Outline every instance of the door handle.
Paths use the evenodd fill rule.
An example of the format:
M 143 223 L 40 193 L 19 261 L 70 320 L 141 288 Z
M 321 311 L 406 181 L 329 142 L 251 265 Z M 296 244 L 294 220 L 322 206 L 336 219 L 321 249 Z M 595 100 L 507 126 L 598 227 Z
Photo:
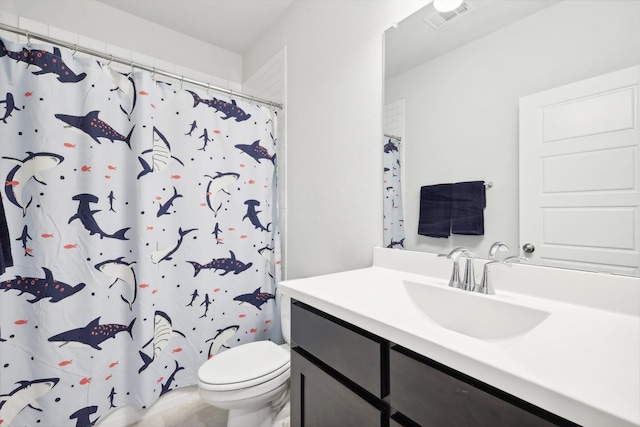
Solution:
M 535 251 L 535 247 L 533 244 L 529 243 L 525 243 L 522 247 L 523 251 L 526 253 L 532 253 Z

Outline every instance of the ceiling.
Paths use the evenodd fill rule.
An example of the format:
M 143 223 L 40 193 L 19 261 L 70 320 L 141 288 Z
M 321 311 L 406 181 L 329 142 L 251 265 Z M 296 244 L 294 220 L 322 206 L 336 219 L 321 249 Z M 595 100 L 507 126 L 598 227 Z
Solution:
M 385 78 L 392 78 L 405 71 L 428 61 L 537 12 L 558 2 L 559 0 L 466 0 L 463 6 L 467 13 L 457 16 L 435 30 L 424 20 L 438 14 L 431 3 L 399 23 L 398 28 L 391 28 L 385 32 Z
M 96 0 L 102 3 L 144 19 L 230 51 L 241 55 L 254 45 L 268 28 L 274 23 L 295 0 Z

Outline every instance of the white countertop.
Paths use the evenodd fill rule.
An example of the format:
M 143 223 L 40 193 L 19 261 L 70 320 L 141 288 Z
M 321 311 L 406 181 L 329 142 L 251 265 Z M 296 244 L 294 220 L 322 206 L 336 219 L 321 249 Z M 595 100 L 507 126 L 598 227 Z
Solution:
M 413 303 L 404 289 L 403 280 L 446 287 L 452 262 L 431 254 L 375 248 L 373 266 L 363 269 L 279 283 L 279 290 L 282 294 L 306 303 L 393 342 L 480 380 L 567 419 L 585 426 L 640 426 L 640 279 L 537 267 L 515 265 L 495 276 L 496 295 L 478 297 L 510 301 L 551 312 L 545 320 L 530 332 L 513 338 L 495 341 L 484 341 L 443 328 L 425 318 L 425 314 Z M 524 284 L 528 281 L 543 284 L 530 291 Z M 573 291 L 577 303 L 570 303 Z M 500 282 L 517 280 L 520 284 L 510 283 Z M 548 283 L 556 279 L 563 283 Z

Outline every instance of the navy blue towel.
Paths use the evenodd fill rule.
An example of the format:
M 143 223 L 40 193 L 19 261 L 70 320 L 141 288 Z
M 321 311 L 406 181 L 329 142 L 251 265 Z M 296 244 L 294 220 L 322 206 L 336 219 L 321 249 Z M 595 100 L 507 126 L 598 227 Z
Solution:
M 433 237 L 447 238 L 450 234 L 452 213 L 452 190 L 453 184 L 438 184 L 421 187 L 420 200 L 420 210 L 419 217 L 418 234 Z
M 486 195 L 484 181 L 472 181 L 470 182 L 462 182 L 454 184 L 452 190 L 452 219 L 451 230 L 453 234 L 470 235 L 484 235 L 484 209 L 486 205 Z

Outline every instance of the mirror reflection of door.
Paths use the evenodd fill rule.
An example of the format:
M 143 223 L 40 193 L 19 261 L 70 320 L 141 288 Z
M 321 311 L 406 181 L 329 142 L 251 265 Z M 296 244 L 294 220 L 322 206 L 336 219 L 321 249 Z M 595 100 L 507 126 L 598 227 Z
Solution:
M 536 249 L 524 254 L 537 264 L 628 274 L 638 274 L 640 265 L 640 133 L 638 126 L 640 119 L 638 92 L 640 85 L 640 65 L 528 96 L 520 98 L 520 246 L 531 245 Z

